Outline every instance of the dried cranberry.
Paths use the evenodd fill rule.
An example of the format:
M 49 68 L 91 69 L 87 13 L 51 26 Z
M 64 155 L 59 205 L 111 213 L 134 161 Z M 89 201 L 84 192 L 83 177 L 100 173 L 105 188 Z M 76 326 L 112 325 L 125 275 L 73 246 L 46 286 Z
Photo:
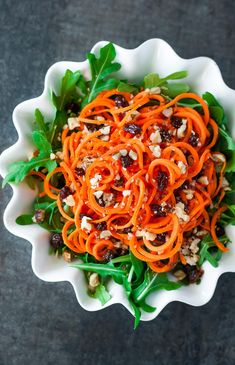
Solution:
M 160 135 L 163 143 L 164 142 L 170 142 L 172 138 L 172 136 L 165 128 L 161 128 L 163 129 L 160 129 Z
M 168 184 L 168 176 L 166 172 L 160 170 L 159 172 L 158 170 L 157 178 L 158 190 L 160 191 L 164 191 L 166 188 Z
M 191 134 L 188 141 L 189 144 L 194 147 L 198 146 L 199 140 L 199 134 L 195 132 L 193 133 L 191 133 Z
M 185 202 L 183 202 L 184 204 L 184 210 L 188 215 L 189 213 L 189 204 Z
M 166 216 L 166 212 L 165 212 L 163 207 L 161 205 L 157 204 L 151 204 L 150 207 L 151 210 L 154 215 L 154 216 L 159 217 L 164 217 Z
M 102 257 L 102 261 L 105 263 L 109 262 L 111 260 L 115 257 L 115 252 L 111 250 L 108 249 L 104 254 Z
M 38 223 L 42 223 L 44 221 L 45 215 L 45 210 L 41 209 L 39 209 L 35 211 L 34 217 L 36 222 Z
M 190 187 L 190 182 L 187 180 L 183 181 L 185 182 L 180 186 L 181 187 L 179 188 L 184 190 L 185 189 L 189 189 Z
M 62 235 L 58 233 L 53 233 L 52 235 L 51 233 L 50 240 L 50 245 L 55 249 L 59 249 L 57 248 L 63 247 L 64 243 L 62 237 Z
M 77 103 L 73 102 L 72 102 L 66 105 L 66 107 L 67 113 L 69 114 L 71 113 L 78 114 L 79 110 L 79 105 Z
M 126 234 L 133 232 L 132 231 L 133 226 L 128 226 L 130 227 L 127 227 L 123 229 L 123 233 Z
M 78 167 L 76 167 L 75 170 L 76 175 L 79 176 L 84 176 L 85 175 L 85 171 L 84 168 Z
M 121 163 L 124 168 L 126 168 L 132 165 L 134 161 L 129 155 L 125 155 L 127 156 L 121 156 L 120 161 L 121 159 Z
M 103 198 L 104 197 L 99 197 L 101 198 L 96 198 L 97 203 L 102 207 L 105 207 L 106 204 Z
M 95 132 L 99 130 L 100 128 L 104 127 L 104 124 L 87 123 L 86 123 L 85 124 L 89 132 Z
M 165 242 L 166 238 L 166 233 L 159 233 L 161 234 L 156 234 L 156 237 L 157 241 L 164 242 Z
M 114 99 L 116 107 L 119 108 L 125 108 L 125 107 L 129 106 L 129 104 L 125 97 L 122 95 L 117 95 Z
M 202 276 L 204 272 L 202 269 L 195 266 L 186 265 L 184 269 L 185 273 L 186 272 L 189 283 L 197 283 L 200 279 Z
M 127 254 L 128 252 L 128 248 L 122 247 L 118 248 L 116 248 L 116 256 L 122 256 Z
M 97 223 L 96 226 L 97 230 L 102 231 L 107 229 L 107 223 L 104 221 Z
M 124 127 L 124 131 L 131 134 L 136 135 L 141 134 L 142 130 L 140 126 L 135 124 L 133 124 L 127 123 L 129 124 L 125 124 Z
M 218 237 L 221 236 L 225 235 L 225 231 L 223 227 L 219 224 L 217 224 L 216 227 L 216 234 Z
M 172 124 L 174 128 L 179 129 L 181 127 L 182 123 L 182 119 L 176 116 L 172 116 L 171 119 L 171 124 Z
M 68 186 L 64 186 L 60 191 L 60 199 L 62 200 L 66 199 L 70 194 L 71 196 L 71 191 L 69 187 Z
M 125 181 L 124 178 L 125 177 L 120 177 L 120 179 L 115 179 L 114 184 L 114 186 L 119 187 L 123 186 Z

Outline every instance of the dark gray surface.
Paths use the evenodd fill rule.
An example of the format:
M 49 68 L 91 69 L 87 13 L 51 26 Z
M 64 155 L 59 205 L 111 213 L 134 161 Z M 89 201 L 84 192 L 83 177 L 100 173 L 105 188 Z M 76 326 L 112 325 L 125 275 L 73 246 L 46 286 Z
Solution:
M 137 331 L 133 332 L 133 319 L 125 309 L 117 305 L 98 313 L 87 313 L 77 303 L 71 286 L 65 283 L 46 283 L 39 280 L 31 273 L 31 248 L 28 243 L 8 233 L 1 222 L 1 258 L 0 262 L 1 278 L 0 308 L 1 312 L 0 333 L 0 365 L 77 364 L 116 364 L 203 365 L 235 365 L 235 274 L 226 274 L 220 279 L 213 299 L 205 306 L 197 308 L 178 303 L 172 303 L 152 322 L 142 323 Z M 49 66 L 58 60 L 83 60 L 86 52 L 99 40 L 106 39 L 127 47 L 135 47 L 148 38 L 161 37 L 170 43 L 180 55 L 187 58 L 204 55 L 214 58 L 219 65 L 225 80 L 229 86 L 235 88 L 235 0 L 229 0 L 196 0 L 180 1 L 160 0 L 112 1 L 70 0 L 52 1 L 40 0 L 0 0 L 0 109 L 1 131 L 0 137 L 1 151 L 16 141 L 16 134 L 11 121 L 11 113 L 14 106 L 21 101 L 39 95 L 42 91 L 44 75 Z M 0 190 L 0 204 L 3 211 L 11 195 L 10 188 L 5 188 L 4 192 Z

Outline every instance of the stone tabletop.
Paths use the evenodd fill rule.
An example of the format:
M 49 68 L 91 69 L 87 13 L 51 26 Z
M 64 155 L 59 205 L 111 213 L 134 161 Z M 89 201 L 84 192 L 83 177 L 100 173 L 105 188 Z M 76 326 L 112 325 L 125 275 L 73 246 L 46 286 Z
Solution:
M 226 274 L 220 278 L 214 297 L 207 305 L 198 308 L 179 303 L 171 303 L 153 322 L 143 322 L 137 330 L 133 332 L 133 319 L 126 309 L 118 305 L 96 313 L 86 312 L 78 305 L 72 287 L 66 283 L 44 283 L 33 275 L 31 267 L 31 244 L 8 233 L 0 220 L 0 311 L 1 315 L 0 332 L 0 365 L 65 365 L 69 364 L 114 365 L 130 364 L 137 365 L 172 365 L 235 365 L 235 274 Z M 212 57 L 218 63 L 226 83 L 235 89 L 235 0 L 189 0 L 185 1 L 173 0 L 50 0 L 0 0 L 0 120 L 1 124 L 0 149 L 2 151 L 16 141 L 17 135 L 11 120 L 11 114 L 15 105 L 22 101 L 39 95 L 42 91 L 44 76 L 50 65 L 59 60 L 83 60 L 86 52 L 99 40 L 109 40 L 126 47 L 133 48 L 149 38 L 159 37 L 169 42 L 181 56 L 188 58 L 201 55 Z M 7 186 L 4 191 L 0 190 L 0 208 L 2 214 L 11 195 L 11 189 Z

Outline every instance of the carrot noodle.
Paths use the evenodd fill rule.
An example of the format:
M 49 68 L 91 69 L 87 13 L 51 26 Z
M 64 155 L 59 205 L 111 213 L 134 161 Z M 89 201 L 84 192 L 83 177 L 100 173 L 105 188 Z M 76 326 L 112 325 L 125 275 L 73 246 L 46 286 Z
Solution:
M 224 252 L 228 250 L 219 240 L 216 234 L 216 225 L 220 216 L 228 207 L 220 205 L 225 193 L 222 185 L 226 162 L 220 163 L 220 171 L 214 155 L 220 153 L 211 151 L 218 138 L 218 126 L 210 116 L 207 104 L 195 93 L 183 93 L 168 103 L 162 95 L 154 95 L 145 90 L 134 96 L 126 92 L 120 92 L 115 89 L 102 92 L 89 104 L 84 107 L 78 118 L 79 129 L 70 130 L 66 127 L 61 134 L 63 158 L 59 166 L 46 175 L 32 170 L 31 175 L 36 175 L 43 180 L 44 188 L 40 196 L 46 195 L 57 202 L 58 209 L 65 222 L 62 231 L 63 242 L 75 253 L 88 253 L 94 256 L 96 260 L 102 261 L 107 250 L 113 250 L 124 245 L 139 259 L 147 263 L 154 272 L 169 272 L 180 261 L 184 266 L 188 263 L 181 247 L 187 244 L 187 233 L 200 228 L 210 233 L 217 247 Z M 53 180 L 58 174 L 63 175 L 66 185 L 71 189 L 72 205 L 61 198 L 59 189 L 53 186 Z M 202 106 L 202 114 L 188 107 L 178 106 L 181 99 L 194 99 Z M 118 94 L 126 99 L 129 105 L 117 109 L 113 97 Z M 218 208 L 211 220 L 207 210 L 215 197 L 218 197 Z M 177 118 L 180 125 L 174 127 L 173 118 Z M 221 161 L 226 160 L 221 153 Z M 172 111 L 168 117 L 167 109 Z M 79 174 L 78 169 L 85 173 Z

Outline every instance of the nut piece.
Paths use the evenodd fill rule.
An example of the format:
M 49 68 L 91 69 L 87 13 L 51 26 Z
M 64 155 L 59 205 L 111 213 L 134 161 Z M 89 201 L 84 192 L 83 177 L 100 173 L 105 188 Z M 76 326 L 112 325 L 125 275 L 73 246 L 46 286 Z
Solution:
M 71 262 L 72 260 L 71 253 L 68 251 L 64 251 L 63 253 L 63 257 L 66 262 Z
M 100 283 L 99 276 L 97 273 L 92 273 L 89 278 L 89 286 L 93 288 L 97 287 Z
M 173 275 L 179 280 L 183 280 L 186 276 L 186 273 L 182 270 L 179 270 L 175 271 Z

